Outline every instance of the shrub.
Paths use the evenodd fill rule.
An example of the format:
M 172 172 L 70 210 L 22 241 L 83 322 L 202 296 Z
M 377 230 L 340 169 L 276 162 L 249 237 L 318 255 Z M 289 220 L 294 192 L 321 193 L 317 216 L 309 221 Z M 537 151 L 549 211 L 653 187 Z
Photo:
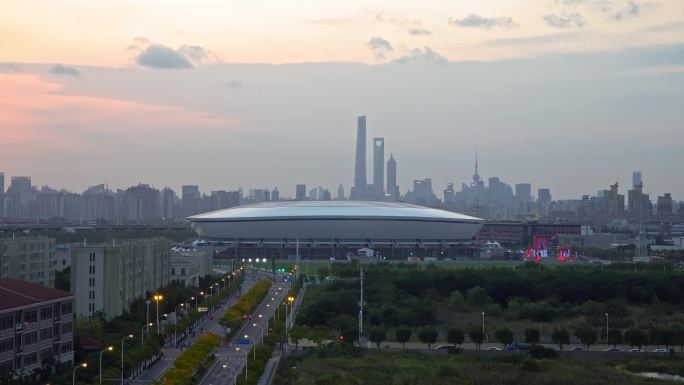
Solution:
M 544 347 L 540 345 L 534 345 L 530 350 L 530 354 L 533 358 L 540 359 L 548 358 L 550 359 L 554 359 L 558 356 L 557 355 L 556 351 L 553 349 Z

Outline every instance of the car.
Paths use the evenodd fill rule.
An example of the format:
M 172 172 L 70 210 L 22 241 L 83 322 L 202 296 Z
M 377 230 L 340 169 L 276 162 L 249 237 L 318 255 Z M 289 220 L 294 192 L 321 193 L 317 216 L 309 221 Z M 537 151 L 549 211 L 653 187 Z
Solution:
M 447 344 L 443 345 L 440 345 L 436 347 L 435 346 L 435 350 L 447 350 L 454 349 L 455 347 L 455 345 L 451 344 Z
M 486 349 L 488 351 L 500 351 L 503 349 L 496 347 L 493 346 Z
M 574 347 L 569 350 L 572 352 L 584 351 L 585 350 L 581 347 Z
M 608 348 L 602 351 L 606 352 L 619 352 L 622 350 L 612 347 L 610 348 Z
M 645 351 L 638 348 L 632 348 L 627 351 L 628 352 L 643 352 Z
M 663 348 L 658 348 L 651 351 L 654 353 L 667 353 L 668 351 L 667 349 Z

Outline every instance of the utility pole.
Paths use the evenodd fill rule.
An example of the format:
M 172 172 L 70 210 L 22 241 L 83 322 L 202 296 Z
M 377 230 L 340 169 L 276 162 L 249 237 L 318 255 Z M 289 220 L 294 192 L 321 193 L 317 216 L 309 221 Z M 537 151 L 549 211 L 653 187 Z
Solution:
M 361 264 L 359 264 L 360 270 L 360 290 L 359 313 L 359 345 L 361 345 L 361 339 L 363 331 L 363 303 L 364 305 L 363 296 L 363 285 L 364 277 L 363 268 Z

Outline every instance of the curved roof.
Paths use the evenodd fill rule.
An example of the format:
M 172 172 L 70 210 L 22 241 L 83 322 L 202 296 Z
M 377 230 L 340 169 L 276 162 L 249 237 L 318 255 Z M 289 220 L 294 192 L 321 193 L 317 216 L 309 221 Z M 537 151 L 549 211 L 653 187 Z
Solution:
M 281 219 L 408 219 L 422 221 L 438 221 L 468 223 L 482 223 L 482 219 L 444 210 L 430 208 L 404 203 L 372 201 L 279 201 L 250 204 L 193 216 L 188 219 L 194 222 L 251 221 Z

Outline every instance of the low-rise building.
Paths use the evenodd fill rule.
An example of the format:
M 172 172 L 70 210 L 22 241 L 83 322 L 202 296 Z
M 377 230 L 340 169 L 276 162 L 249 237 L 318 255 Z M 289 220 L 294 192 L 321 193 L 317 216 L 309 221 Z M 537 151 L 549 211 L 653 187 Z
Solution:
M 0 239 L 0 278 L 7 278 L 20 280 L 43 285 L 49 287 L 54 287 L 56 262 L 56 244 L 54 238 L 42 237 L 15 237 Z
M 13 372 L 19 375 L 27 374 L 41 367 L 43 360 L 53 357 L 56 363 L 71 365 L 73 361 L 73 295 L 70 293 L 23 281 L 11 279 L 0 279 L 0 372 L 5 373 Z
M 132 301 L 153 292 L 169 283 L 171 270 L 170 241 L 163 238 L 147 238 L 107 244 L 85 245 L 73 245 L 72 250 L 71 273 L 71 288 L 74 293 L 75 313 L 80 316 L 88 316 L 101 311 L 107 320 L 120 315 L 128 309 Z
M 186 286 L 199 286 L 199 278 L 204 277 L 213 273 L 213 257 L 210 252 L 200 251 L 182 251 L 180 252 L 172 252 L 172 263 L 171 270 L 172 280 L 184 282 Z

